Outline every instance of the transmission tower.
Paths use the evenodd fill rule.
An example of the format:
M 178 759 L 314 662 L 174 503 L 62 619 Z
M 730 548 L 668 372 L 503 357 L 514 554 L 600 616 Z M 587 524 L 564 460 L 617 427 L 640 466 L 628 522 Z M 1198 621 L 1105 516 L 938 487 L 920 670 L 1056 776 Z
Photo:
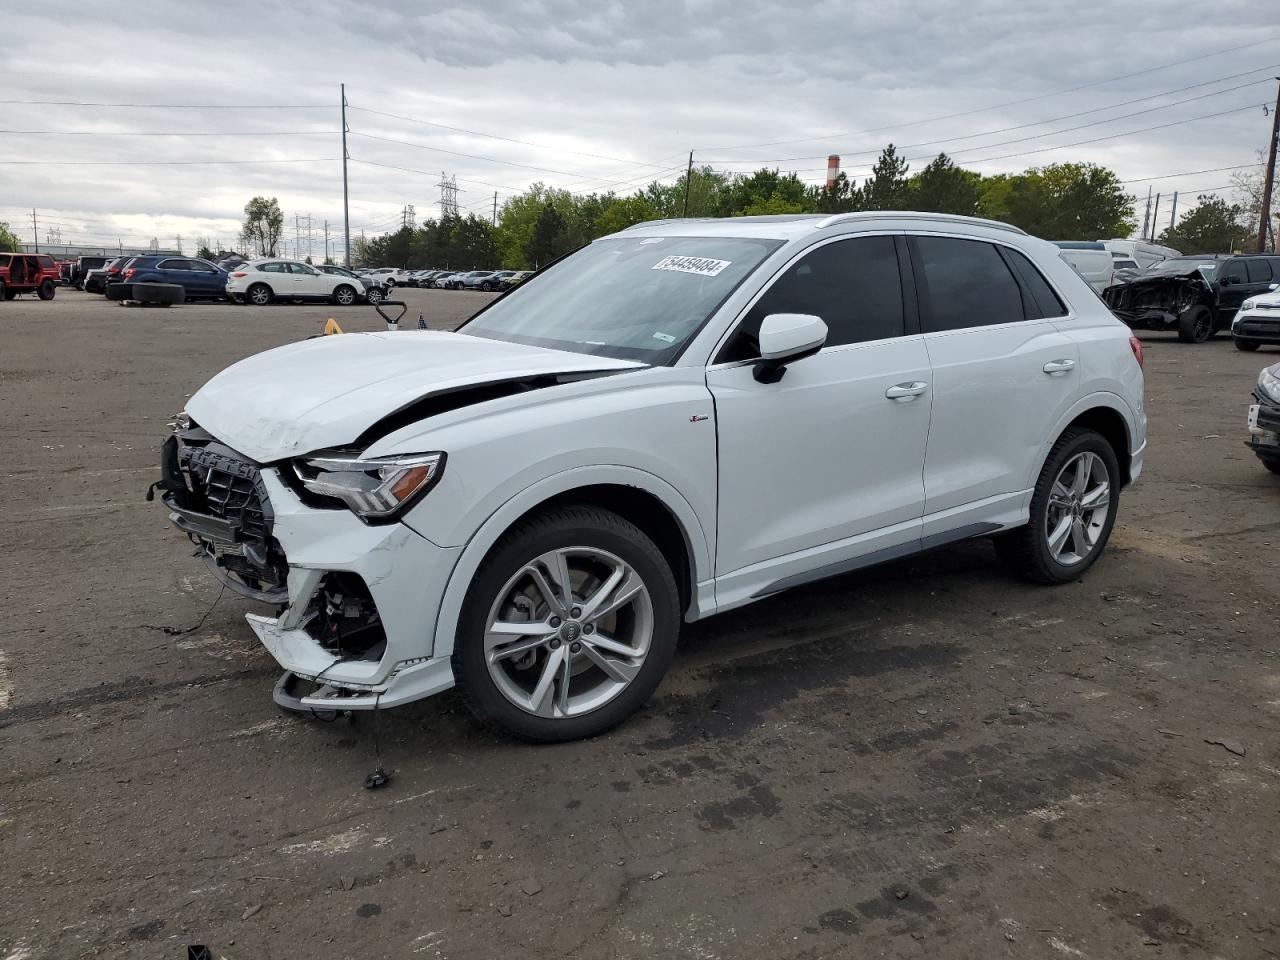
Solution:
M 457 200 L 458 189 L 456 185 L 456 176 L 448 176 L 442 170 L 441 180 L 438 184 L 441 190 L 440 205 L 442 217 L 455 217 L 459 216 Z
M 402 227 L 412 229 L 416 228 L 416 212 L 413 204 L 406 204 L 402 210 Z

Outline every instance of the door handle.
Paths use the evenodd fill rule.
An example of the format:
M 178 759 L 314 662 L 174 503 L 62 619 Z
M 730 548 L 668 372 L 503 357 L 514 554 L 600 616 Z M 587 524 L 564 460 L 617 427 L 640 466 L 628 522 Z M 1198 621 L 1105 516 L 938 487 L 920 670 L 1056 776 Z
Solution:
M 928 390 L 928 383 L 916 381 L 902 383 L 889 387 L 885 392 L 885 397 L 900 403 L 909 402 L 922 395 Z
M 1046 362 L 1042 368 L 1044 373 L 1051 375 L 1059 375 L 1071 371 L 1075 365 L 1075 360 L 1071 359 L 1059 359 Z

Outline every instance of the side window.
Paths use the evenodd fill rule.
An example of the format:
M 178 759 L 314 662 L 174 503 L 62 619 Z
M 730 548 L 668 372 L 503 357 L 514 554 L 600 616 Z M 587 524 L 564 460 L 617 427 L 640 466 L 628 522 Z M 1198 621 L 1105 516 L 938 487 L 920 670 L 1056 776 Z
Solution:
M 190 271 L 190 264 L 186 259 L 170 258 L 162 261 L 157 265 L 160 269 L 180 271 Z
M 55 269 L 56 266 L 52 256 L 42 255 L 39 259 L 41 265 L 47 269 Z
M 277 262 L 263 263 L 259 268 L 259 272 L 276 273 L 286 273 L 285 264 Z
M 927 333 L 1022 321 L 1025 317 L 1021 293 L 1013 275 L 993 244 L 977 240 L 919 236 L 913 238 L 924 275 L 916 279 L 921 289 L 923 326 Z
M 1258 257 L 1260 258 L 1252 258 L 1246 261 L 1247 275 L 1250 283 L 1267 282 L 1273 280 L 1271 267 L 1266 258 Z
M 299 263 L 291 263 L 287 265 L 290 272 L 295 274 L 310 275 L 314 275 L 318 272 L 307 265 Z
M 904 336 L 904 312 L 899 268 L 893 237 L 873 236 L 836 241 L 817 248 L 788 267 L 785 273 L 778 277 L 749 312 L 716 362 L 750 359 L 758 356 L 758 331 L 765 316 L 777 313 L 802 313 L 820 316 L 828 326 L 827 347 Z
M 1229 278 L 1234 283 L 1243 283 L 1247 282 L 1247 271 L 1244 260 L 1238 259 L 1234 259 L 1226 262 L 1223 267 L 1221 275 L 1223 279 Z
M 999 250 L 1017 275 L 1027 296 L 1025 300 L 1025 319 L 1038 319 L 1067 316 L 1067 310 L 1064 304 L 1036 266 L 1021 252 L 1002 246 Z M 1113 265 L 1117 268 L 1125 261 L 1115 261 Z

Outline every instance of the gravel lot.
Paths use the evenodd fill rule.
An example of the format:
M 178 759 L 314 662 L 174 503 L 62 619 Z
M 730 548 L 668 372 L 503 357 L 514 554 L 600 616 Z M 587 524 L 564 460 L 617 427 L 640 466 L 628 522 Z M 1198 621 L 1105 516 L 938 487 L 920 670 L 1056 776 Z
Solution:
M 1151 442 L 1146 475 L 1125 495 L 1110 551 L 1083 581 L 1052 590 L 1010 581 L 981 541 L 796 591 L 688 628 L 671 674 L 648 707 L 609 737 L 537 749 L 482 732 L 452 694 L 382 715 L 382 754 L 395 779 L 383 792 L 361 788 L 374 763 L 371 718 L 323 724 L 282 715 L 270 701 L 277 668 L 241 619 L 253 604 L 226 596 L 202 622 L 217 591 L 157 505 L 143 502 L 167 419 L 207 377 L 239 357 L 316 332 L 330 315 L 350 330 L 380 327 L 371 308 L 187 305 L 169 310 L 129 308 L 64 289 L 53 302 L 0 302 L 0 598 L 7 615 L 0 624 L 0 958 L 177 957 L 199 942 L 230 958 L 491 957 L 1225 957 L 1280 957 L 1280 639 L 1276 630 L 1280 485 L 1241 444 L 1249 386 L 1274 353 L 1240 354 L 1224 339 L 1193 347 L 1153 335 L 1146 340 Z M 406 290 L 410 320 L 449 328 L 484 301 L 480 294 Z M 1205 739 L 1238 741 L 1243 757 Z

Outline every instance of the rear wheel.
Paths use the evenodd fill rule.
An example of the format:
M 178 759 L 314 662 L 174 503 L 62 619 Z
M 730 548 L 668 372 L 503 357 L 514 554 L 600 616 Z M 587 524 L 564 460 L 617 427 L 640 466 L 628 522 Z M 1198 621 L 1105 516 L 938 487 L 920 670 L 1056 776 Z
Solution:
M 493 290 L 493 286 L 487 281 L 481 284 L 481 290 L 485 292 L 490 292 Z
M 1275 474 L 1280 474 L 1280 459 L 1261 459 L 1261 462 L 1267 470 Z
M 1234 344 L 1237 350 L 1248 352 L 1253 352 L 1259 349 L 1259 343 L 1254 341 L 1248 341 L 1237 338 L 1234 338 Z
M 1118 507 L 1120 474 L 1115 453 L 1105 438 L 1090 429 L 1069 429 L 1055 443 L 1043 467 L 1032 497 L 1029 524 L 996 538 L 997 552 L 1014 573 L 1041 584 L 1058 584 L 1077 579 L 1096 561 L 1108 541 Z
M 248 302 L 254 305 L 262 306 L 270 304 L 274 298 L 272 290 L 265 284 L 259 283 L 251 286 L 246 293 L 246 298 Z
M 381 302 L 383 295 L 380 289 L 375 287 L 367 289 L 366 293 L 366 299 L 368 303 L 375 304 Z
M 1205 306 L 1195 306 L 1182 313 L 1178 319 L 1178 336 L 1180 341 L 1187 342 L 1202 343 L 1210 339 L 1214 332 L 1212 312 Z
M 354 303 L 356 298 L 356 294 L 353 287 L 344 284 L 336 288 L 333 292 L 332 299 L 335 304 L 344 306 L 348 306 Z
M 40 283 L 36 293 L 40 299 L 45 301 L 52 300 L 56 293 L 56 288 L 52 280 L 46 279 Z
M 491 551 L 470 585 L 459 623 L 453 658 L 454 673 L 470 707 L 481 720 L 520 738 L 541 742 L 558 742 L 597 735 L 620 723 L 647 700 L 665 673 L 674 652 L 680 624 L 679 594 L 670 567 L 655 543 L 635 525 L 613 513 L 593 507 L 569 507 L 547 512 L 515 526 Z

